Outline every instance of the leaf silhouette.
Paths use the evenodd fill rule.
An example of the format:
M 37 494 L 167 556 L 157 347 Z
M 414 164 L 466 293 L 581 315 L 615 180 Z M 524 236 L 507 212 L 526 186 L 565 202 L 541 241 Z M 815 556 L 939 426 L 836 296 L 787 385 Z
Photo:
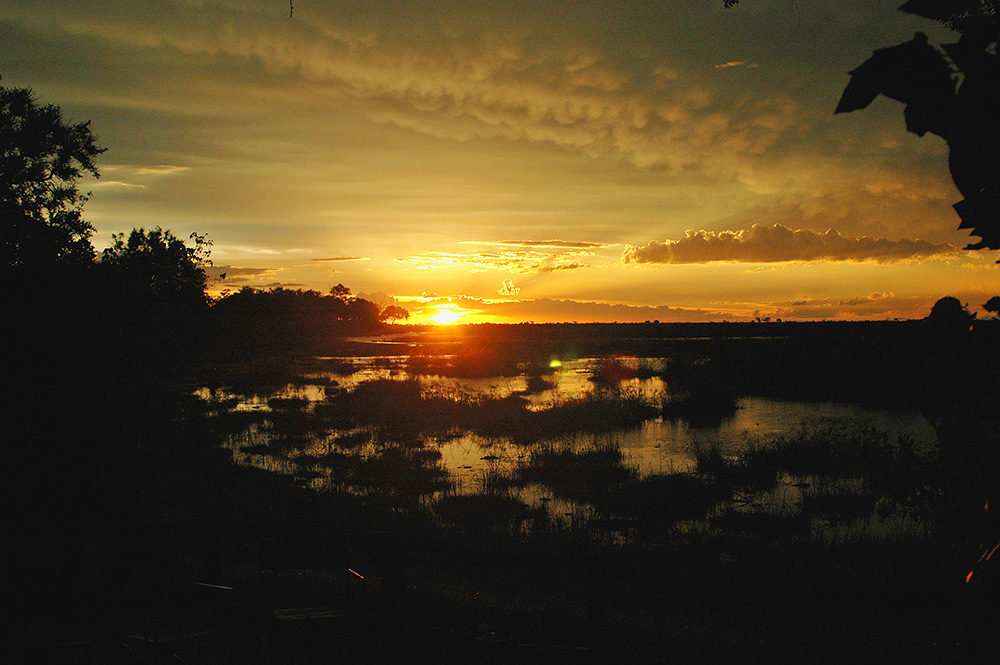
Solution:
M 850 73 L 852 77 L 842 95 L 834 113 L 842 113 L 865 108 L 880 94 L 907 104 L 906 117 L 908 130 L 921 136 L 928 131 L 941 134 L 943 120 L 947 113 L 955 93 L 955 84 L 949 65 L 942 52 L 928 44 L 926 35 L 918 32 L 910 42 L 891 47 L 876 50 L 870 58 Z
M 937 21 L 945 22 L 955 15 L 974 12 L 980 8 L 980 0 L 909 0 L 899 7 L 901 11 Z
M 929 45 L 926 35 L 917 32 L 913 40 L 896 46 L 876 50 L 871 57 L 854 70 L 835 111 L 841 113 L 867 108 L 880 94 L 905 103 L 904 116 L 907 130 L 921 136 L 928 132 L 944 137 L 949 147 L 949 167 L 955 184 L 965 198 L 954 206 L 962 221 L 959 227 L 982 239 L 968 245 L 965 249 L 1000 249 L 1000 66 L 996 55 L 979 47 L 977 42 L 964 36 L 956 43 L 942 46 L 942 50 Z M 903 6 L 903 10 L 934 18 L 945 4 L 952 17 L 957 7 L 975 3 L 940 0 L 913 0 Z M 953 66 L 964 76 L 959 88 L 953 73 Z

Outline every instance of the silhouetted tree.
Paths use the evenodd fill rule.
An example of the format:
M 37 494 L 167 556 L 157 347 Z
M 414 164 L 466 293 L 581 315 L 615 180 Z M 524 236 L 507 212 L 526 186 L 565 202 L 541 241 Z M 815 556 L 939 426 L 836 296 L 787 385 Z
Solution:
M 82 217 L 82 207 L 88 196 L 78 190 L 78 180 L 86 174 L 100 176 L 94 160 L 105 149 L 98 146 L 87 122 L 72 124 L 64 122 L 59 106 L 39 104 L 30 89 L 0 87 L 0 222 L 3 226 L 0 264 L 11 274 L 49 274 L 57 268 L 92 264 L 95 251 L 89 240 L 95 228 Z
M 116 344 L 118 353 L 126 355 L 130 364 L 141 363 L 141 370 L 147 373 L 171 365 L 178 366 L 194 361 L 201 344 L 209 302 L 205 289 L 207 282 L 204 266 L 209 265 L 210 242 L 204 235 L 190 234 L 191 246 L 168 230 L 157 227 L 148 231 L 141 228 L 113 236 L 111 245 L 103 251 L 97 267 L 96 294 L 102 317 L 100 323 L 106 338 Z
M 337 284 L 328 296 L 313 290 L 295 290 L 280 288 L 261 290 L 247 287 L 219 299 L 211 308 L 211 316 L 222 342 L 232 351 L 281 353 L 316 349 L 342 335 L 369 332 L 378 327 L 380 310 L 375 303 L 348 295 L 351 289 Z
M 208 299 L 205 290 L 208 281 L 203 267 L 211 264 L 209 259 L 211 243 L 204 235 L 193 233 L 188 237 L 194 243 L 191 247 L 168 231 L 157 227 L 150 230 L 133 229 L 126 238 L 124 233 L 114 235 L 110 246 L 102 252 L 100 266 L 105 286 L 125 297 L 131 304 L 164 307 L 195 307 L 207 305 Z
M 967 329 L 976 315 L 972 313 L 968 310 L 967 305 L 963 305 L 957 298 L 951 296 L 947 296 L 938 300 L 932 308 L 928 318 L 929 321 L 940 321 L 959 325 Z
M 940 299 L 935 303 L 926 319 L 927 337 L 926 342 L 928 353 L 937 356 L 944 355 L 948 357 L 966 344 L 976 316 L 956 298 L 951 296 L 947 296 Z
M 331 287 L 329 294 L 330 295 L 343 299 L 351 297 L 351 289 L 347 287 L 342 284 L 338 283 L 337 285 Z
M 357 326 L 371 326 L 379 321 L 380 307 L 374 303 L 364 299 L 358 298 L 353 298 L 348 304 L 346 320 L 353 322 Z
M 396 305 L 388 305 L 379 313 L 379 320 L 392 322 L 398 320 L 405 320 L 409 318 L 409 312 L 405 309 Z

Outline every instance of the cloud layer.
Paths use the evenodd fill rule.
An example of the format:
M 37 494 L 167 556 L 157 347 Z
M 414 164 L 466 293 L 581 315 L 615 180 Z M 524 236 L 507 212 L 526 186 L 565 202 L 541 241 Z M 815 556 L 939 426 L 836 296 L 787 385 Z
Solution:
M 603 247 L 600 243 L 568 241 L 554 239 L 542 241 L 464 241 L 460 244 L 482 245 L 496 247 L 495 251 L 449 252 L 434 251 L 396 258 L 397 262 L 410 264 L 421 270 L 444 268 L 454 266 L 465 266 L 474 272 L 495 269 L 517 274 L 540 273 L 583 269 L 589 266 L 578 259 L 594 254 L 593 250 Z
M 850 71 L 876 48 L 907 39 L 926 24 L 895 10 L 899 0 L 816 0 L 799 16 L 783 3 L 746 2 L 727 12 L 719 0 L 579 2 L 520 0 L 441 0 L 431 3 L 343 0 L 297 1 L 293 19 L 281 0 L 146 0 L 128 5 L 110 0 L 6 0 L 0 3 L 4 85 L 31 86 L 44 102 L 62 105 L 72 120 L 90 120 L 108 151 L 86 212 L 104 237 L 139 225 L 210 234 L 227 277 L 220 286 L 298 284 L 325 292 L 334 280 L 364 291 L 463 293 L 503 301 L 504 315 L 545 320 L 544 307 L 566 320 L 700 318 L 751 314 L 832 316 L 899 315 L 903 303 L 921 309 L 955 284 L 995 295 L 995 266 L 954 277 L 947 265 L 970 262 L 952 205 L 958 198 L 948 171 L 946 143 L 906 134 L 900 105 L 888 102 L 849 116 L 831 115 Z M 637 264 L 680 264 L 669 272 L 634 269 Z
M 765 263 L 803 261 L 870 261 L 886 263 L 951 254 L 955 251 L 952 245 L 931 243 L 921 240 L 895 240 L 867 237 L 846 237 L 832 229 L 822 233 L 804 229 L 794 230 L 779 224 L 768 226 L 756 224 L 749 229 L 734 231 L 688 231 L 684 238 L 677 240 L 651 241 L 644 246 L 627 245 L 622 255 L 622 263 L 647 263 L 670 264 L 725 262 Z

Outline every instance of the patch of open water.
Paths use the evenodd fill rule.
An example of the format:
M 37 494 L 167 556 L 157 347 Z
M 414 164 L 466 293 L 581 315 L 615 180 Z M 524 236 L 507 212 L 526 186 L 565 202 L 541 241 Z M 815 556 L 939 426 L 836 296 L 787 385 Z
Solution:
M 876 429 L 889 433 L 890 437 L 907 436 L 921 448 L 935 445 L 935 431 L 918 411 L 887 410 L 840 403 L 787 401 L 758 397 L 739 397 L 736 413 L 709 427 L 695 427 L 683 420 L 651 420 L 636 428 L 595 435 L 587 434 L 562 439 L 556 443 L 580 449 L 605 444 L 616 445 L 623 453 L 623 462 L 644 476 L 690 470 L 695 464 L 692 447 L 711 443 L 734 451 L 750 437 L 777 437 L 794 435 L 805 430 L 842 429 L 848 431 Z M 298 398 L 314 403 L 324 401 L 328 386 L 349 390 L 363 382 L 381 379 L 404 379 L 413 377 L 405 368 L 406 356 L 337 358 L 351 369 L 347 372 L 327 372 L 311 376 L 317 383 L 286 386 L 268 397 L 239 395 L 203 390 L 198 393 L 205 399 L 238 399 L 237 410 L 266 410 L 269 397 Z M 513 468 L 530 454 L 530 449 L 467 432 L 455 438 L 434 442 L 441 454 L 441 462 L 460 491 L 479 491 L 486 475 Z M 558 402 L 577 398 L 597 388 L 590 378 L 599 359 L 587 358 L 569 361 L 544 378 L 550 387 L 527 396 L 534 408 L 544 408 Z M 460 378 L 420 375 L 419 380 L 431 391 L 460 394 L 491 394 L 501 397 L 527 391 L 527 377 Z M 668 393 L 670 388 L 659 378 L 625 380 L 621 388 L 655 399 Z M 262 465 L 261 455 L 242 459 L 242 463 Z M 253 438 L 258 446 L 267 436 L 259 431 Z M 237 455 L 241 444 L 232 445 Z

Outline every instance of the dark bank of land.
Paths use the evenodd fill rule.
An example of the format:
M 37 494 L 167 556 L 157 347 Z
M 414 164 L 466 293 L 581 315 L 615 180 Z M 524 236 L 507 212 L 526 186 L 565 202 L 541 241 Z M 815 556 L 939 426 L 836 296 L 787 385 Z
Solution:
M 995 586 L 964 581 L 993 529 L 981 507 L 996 481 L 998 322 L 961 320 L 864 323 L 486 325 L 442 328 L 382 326 L 331 336 L 296 333 L 293 345 L 276 333 L 263 341 L 243 327 L 210 327 L 212 339 L 185 359 L 141 344 L 76 353 L 36 353 L 20 360 L 5 484 L 10 528 L 4 549 L 4 593 L 19 610 L 12 626 L 18 643 L 39 659 L 72 662 L 226 662 L 697 662 L 773 660 L 955 662 L 995 653 Z M 793 433 L 776 448 L 748 449 L 734 459 L 703 449 L 692 472 L 640 478 L 628 470 L 614 444 L 582 449 L 547 443 L 546 436 L 627 428 L 649 418 L 692 419 L 725 412 L 740 395 L 916 406 L 940 425 L 941 450 L 925 457 L 880 434 Z M 322 405 L 272 399 L 264 412 L 249 413 L 192 397 L 193 388 L 206 385 L 264 393 L 323 368 L 331 356 L 400 355 L 413 373 L 459 376 L 546 376 L 553 359 L 604 358 L 593 378 L 605 397 L 540 415 L 526 408 L 520 397 L 464 401 L 428 394 L 407 380 L 382 380 L 347 389 L 330 384 Z M 493 476 L 472 494 L 455 493 L 441 474 L 433 441 L 468 429 L 525 446 L 522 466 Z M 314 467 L 341 484 L 316 492 L 300 477 L 233 466 L 225 437 L 266 430 L 272 452 L 315 457 Z M 687 400 L 649 407 L 616 390 L 618 381 L 655 372 Z M 534 483 L 585 507 L 567 521 L 518 499 L 509 490 Z M 829 538 L 829 528 L 882 517 L 923 525 L 883 537 Z M 763 497 L 798 484 L 802 494 L 795 510 L 769 508 Z M 656 366 L 624 362 L 627 357 L 661 359 Z
M 422 326 L 393 326 L 393 333 L 376 341 L 326 340 L 314 349 L 318 355 L 410 355 L 418 370 L 452 376 L 507 376 L 527 372 L 544 372 L 553 359 L 596 357 L 666 358 L 665 379 L 677 381 L 695 380 L 707 388 L 736 395 L 756 395 L 799 400 L 828 400 L 892 406 L 928 406 L 954 388 L 948 381 L 989 381 L 991 362 L 997 358 L 996 342 L 1000 321 L 977 321 L 971 329 L 968 320 L 955 322 L 922 320 L 845 322 L 566 324 L 484 324 L 458 327 Z M 455 357 L 420 364 L 419 358 L 444 354 Z

